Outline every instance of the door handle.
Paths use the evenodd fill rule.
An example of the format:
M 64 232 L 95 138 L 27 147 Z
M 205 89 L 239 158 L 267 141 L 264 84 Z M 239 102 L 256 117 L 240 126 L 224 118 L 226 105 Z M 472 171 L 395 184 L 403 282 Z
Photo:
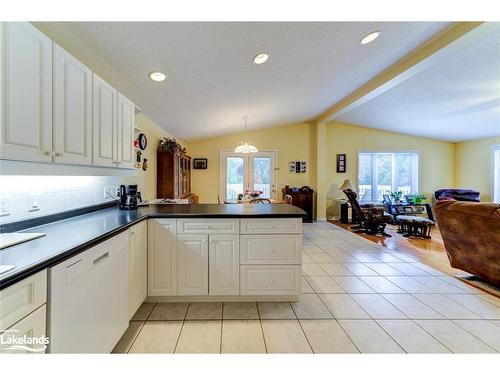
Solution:
M 109 257 L 109 252 L 107 252 L 105 253 L 93 260 L 93 263 L 94 265 L 103 260 Z

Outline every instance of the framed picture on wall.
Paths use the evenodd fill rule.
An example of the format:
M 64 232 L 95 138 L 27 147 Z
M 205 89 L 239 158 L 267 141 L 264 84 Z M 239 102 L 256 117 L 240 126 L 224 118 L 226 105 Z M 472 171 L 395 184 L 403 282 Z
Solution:
M 207 158 L 194 158 L 193 161 L 193 169 L 207 169 Z
M 336 157 L 336 172 L 339 173 L 346 173 L 346 154 L 337 154 Z

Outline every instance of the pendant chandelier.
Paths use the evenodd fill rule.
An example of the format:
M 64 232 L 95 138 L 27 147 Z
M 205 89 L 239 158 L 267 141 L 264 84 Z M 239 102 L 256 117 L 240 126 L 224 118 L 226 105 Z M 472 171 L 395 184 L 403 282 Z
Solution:
M 247 122 L 248 116 L 244 116 L 245 125 L 244 140 L 238 143 L 234 150 L 235 153 L 241 153 L 245 154 L 258 152 L 257 148 L 253 142 L 248 141 L 247 136 Z

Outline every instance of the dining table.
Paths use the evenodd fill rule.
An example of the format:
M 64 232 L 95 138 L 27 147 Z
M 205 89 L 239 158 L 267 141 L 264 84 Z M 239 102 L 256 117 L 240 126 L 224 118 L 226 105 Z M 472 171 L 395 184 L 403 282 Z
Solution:
M 252 199 L 225 199 L 223 202 L 226 204 L 250 204 Z M 271 204 L 286 204 L 288 203 L 284 200 L 282 200 L 272 199 L 272 198 L 268 200 L 270 200 Z

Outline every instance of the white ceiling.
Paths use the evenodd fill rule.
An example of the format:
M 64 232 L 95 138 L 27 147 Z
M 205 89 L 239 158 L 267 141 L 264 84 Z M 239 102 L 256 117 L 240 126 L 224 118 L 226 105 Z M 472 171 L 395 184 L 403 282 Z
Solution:
M 331 22 L 326 23 L 260 22 L 243 23 L 107 22 L 42 22 L 35 25 L 134 101 L 146 115 L 175 136 L 185 139 L 193 139 L 241 131 L 243 127 L 241 117 L 249 115 L 249 128 L 270 127 L 309 120 L 354 90 L 444 28 L 448 23 L 424 22 Z M 382 34 L 375 42 L 362 46 L 359 42 L 364 35 L 375 30 L 381 30 Z M 253 56 L 262 50 L 271 54 L 268 63 L 258 66 L 251 63 Z M 162 83 L 154 83 L 147 78 L 148 73 L 155 70 L 164 71 L 169 77 Z
M 390 131 L 456 142 L 500 135 L 500 23 L 488 23 L 480 26 L 429 58 L 430 62 L 425 62 L 425 67 L 407 79 L 347 112 L 334 118 L 339 121 Z

